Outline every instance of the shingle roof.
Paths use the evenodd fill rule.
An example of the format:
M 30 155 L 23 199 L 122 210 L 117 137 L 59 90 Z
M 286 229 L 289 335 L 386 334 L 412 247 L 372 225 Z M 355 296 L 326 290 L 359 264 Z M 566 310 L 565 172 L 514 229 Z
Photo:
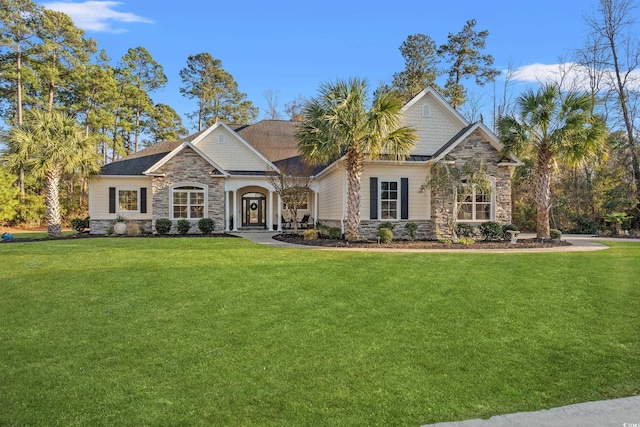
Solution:
M 100 175 L 142 175 L 144 171 L 152 166 L 170 152 L 183 143 L 194 139 L 202 133 L 199 132 L 177 141 L 163 141 L 155 143 L 144 149 L 131 154 L 124 158 L 105 165 L 101 168 Z
M 296 122 L 276 120 L 264 120 L 252 125 L 242 125 L 232 124 L 228 126 L 238 133 L 241 137 L 269 160 L 279 167 L 285 167 L 289 170 L 300 170 L 307 169 L 300 156 L 295 135 L 297 126 Z M 177 141 L 165 141 L 156 143 L 138 152 L 132 154 L 122 159 L 103 166 L 100 175 L 140 175 L 181 144 L 187 141 L 192 141 L 202 133 L 200 132 Z M 327 165 L 313 168 L 314 174 L 323 169 Z M 240 171 L 235 171 L 239 174 L 245 174 Z
M 273 162 L 294 157 L 299 156 L 299 152 L 295 136 L 297 128 L 297 122 L 277 120 L 264 120 L 252 125 L 235 130 L 239 135 L 261 153 L 270 161 Z

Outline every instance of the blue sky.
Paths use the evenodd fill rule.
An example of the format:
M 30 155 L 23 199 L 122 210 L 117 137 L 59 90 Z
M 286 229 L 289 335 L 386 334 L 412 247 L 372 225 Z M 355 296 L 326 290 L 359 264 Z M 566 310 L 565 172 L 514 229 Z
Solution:
M 459 32 L 468 19 L 477 19 L 477 30 L 488 29 L 489 35 L 485 53 L 493 55 L 497 69 L 519 68 L 519 80 L 536 81 L 531 70 L 542 68 L 534 64 L 552 65 L 570 59 L 571 52 L 584 44 L 587 27 L 583 18 L 595 5 L 595 0 L 540 0 L 535 2 L 495 1 L 378 1 L 357 2 L 326 0 L 322 2 L 262 1 L 224 2 L 196 0 L 178 2 L 165 0 L 121 0 L 123 1 L 41 2 L 50 8 L 64 11 L 117 62 L 129 47 L 144 46 L 162 66 L 169 80 L 165 89 L 152 94 L 154 101 L 169 104 L 182 116 L 186 126 L 194 128 L 184 114 L 195 109 L 195 102 L 180 96 L 179 70 L 185 66 L 188 55 L 207 51 L 223 62 L 223 68 L 234 76 L 241 90 L 261 110 L 260 119 L 266 111 L 265 91 L 270 89 L 279 93 L 280 107 L 300 94 L 306 97 L 314 96 L 320 83 L 355 76 L 368 78 L 373 88 L 381 81 L 390 81 L 394 72 L 402 71 L 404 64 L 398 48 L 408 35 L 418 33 L 428 34 L 439 44 L 446 42 L 447 34 Z M 474 90 L 486 105 L 490 105 L 493 88 L 486 86 L 484 90 Z

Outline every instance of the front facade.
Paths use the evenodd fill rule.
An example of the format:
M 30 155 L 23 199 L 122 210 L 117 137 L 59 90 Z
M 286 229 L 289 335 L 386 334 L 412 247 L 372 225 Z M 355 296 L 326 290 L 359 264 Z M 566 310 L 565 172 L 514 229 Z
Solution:
M 137 223 L 147 231 L 153 231 L 158 218 L 187 219 L 192 223 L 191 232 L 197 232 L 197 221 L 201 218 L 213 218 L 217 232 L 253 229 L 278 230 L 291 219 L 274 186 L 272 177 L 291 165 L 301 162 L 295 138 L 296 126 L 295 122 L 268 120 L 245 126 L 231 126 L 221 122 L 200 133 L 180 141 L 159 143 L 123 159 L 104 166 L 98 179 L 90 183 L 89 200 L 91 234 L 105 234 L 118 216 Z M 404 224 L 411 221 L 418 225 L 417 237 L 434 238 L 447 235 L 444 214 L 452 205 L 435 192 L 422 190 L 434 162 L 443 160 L 459 163 L 472 158 L 483 159 L 491 179 L 491 194 L 476 194 L 461 203 L 458 221 L 476 224 L 490 220 L 505 224 L 511 222 L 511 171 L 520 162 L 514 157 L 504 159 L 500 152 L 502 147 L 496 136 L 482 123 L 470 124 L 432 89 L 426 89 L 403 107 L 403 123 L 417 130 L 419 140 L 411 155 L 404 161 L 377 160 L 366 163 L 362 176 L 360 233 L 362 238 L 373 238 L 381 222 L 395 222 L 394 235 L 403 237 Z M 295 220 L 305 217 L 312 223 L 345 228 L 347 175 L 341 158 L 331 164 L 313 170 L 310 191 Z

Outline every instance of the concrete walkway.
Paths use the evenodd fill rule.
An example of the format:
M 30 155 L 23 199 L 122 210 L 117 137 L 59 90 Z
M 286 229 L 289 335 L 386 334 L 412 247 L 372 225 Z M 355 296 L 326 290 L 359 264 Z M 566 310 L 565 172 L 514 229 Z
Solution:
M 421 427 L 546 427 L 640 427 L 640 396 L 576 404 L 552 409 L 495 416 L 487 420 L 475 419 L 456 422 L 448 422 L 426 425 Z

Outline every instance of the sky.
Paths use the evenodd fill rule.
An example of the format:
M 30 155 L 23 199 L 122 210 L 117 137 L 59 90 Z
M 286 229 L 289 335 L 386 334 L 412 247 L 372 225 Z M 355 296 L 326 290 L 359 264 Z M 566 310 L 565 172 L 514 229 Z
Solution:
M 446 43 L 448 33 L 459 33 L 467 20 L 477 19 L 476 29 L 489 31 L 485 52 L 494 56 L 494 65 L 498 70 L 517 69 L 517 79 L 524 84 L 536 81 L 564 61 L 569 61 L 574 50 L 584 45 L 588 28 L 583 17 L 592 13 L 597 0 L 539 0 L 535 2 L 507 0 L 479 1 L 475 0 L 439 1 L 370 1 L 327 0 L 321 2 L 265 0 L 226 1 L 204 0 L 177 1 L 159 0 L 138 0 L 106 1 L 40 2 L 46 7 L 67 13 L 116 63 L 131 48 L 143 46 L 162 67 L 169 81 L 165 88 L 151 94 L 154 102 L 169 104 L 182 116 L 185 126 L 193 131 L 195 125 L 185 115 L 196 109 L 196 102 L 181 96 L 179 71 L 185 67 L 187 56 L 205 52 L 222 61 L 223 68 L 233 75 L 241 91 L 260 109 L 260 120 L 266 115 L 265 91 L 270 90 L 279 95 L 279 107 L 282 112 L 285 104 L 300 95 L 307 97 L 316 96 L 319 84 L 352 77 L 367 78 L 373 90 L 381 82 L 390 82 L 394 73 L 401 71 L 405 64 L 398 49 L 407 36 L 418 33 L 429 35 L 438 44 Z M 471 90 L 486 107 L 492 103 L 494 86 Z M 499 92 L 504 84 L 500 77 L 494 89 Z

